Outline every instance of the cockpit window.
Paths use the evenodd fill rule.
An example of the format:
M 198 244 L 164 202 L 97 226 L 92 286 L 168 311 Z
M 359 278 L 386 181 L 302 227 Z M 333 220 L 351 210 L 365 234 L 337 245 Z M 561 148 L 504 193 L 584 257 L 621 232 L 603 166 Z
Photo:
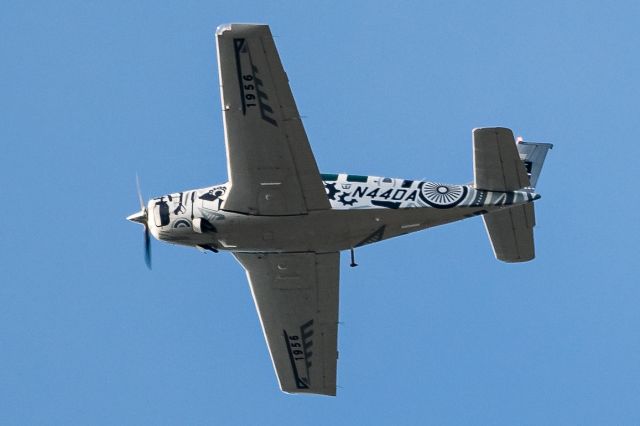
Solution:
M 170 222 L 170 217 L 168 204 L 163 200 L 155 203 L 154 212 L 154 221 L 156 226 L 160 227 L 168 225 Z

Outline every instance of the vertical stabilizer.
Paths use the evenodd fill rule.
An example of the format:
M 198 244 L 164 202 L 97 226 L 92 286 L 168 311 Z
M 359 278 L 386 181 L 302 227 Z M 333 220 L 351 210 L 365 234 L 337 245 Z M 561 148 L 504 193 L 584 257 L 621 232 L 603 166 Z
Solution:
M 535 143 L 518 141 L 517 145 L 517 149 L 529 176 L 530 184 L 531 188 L 535 188 L 547 154 L 548 150 L 553 148 L 553 145 L 548 143 Z

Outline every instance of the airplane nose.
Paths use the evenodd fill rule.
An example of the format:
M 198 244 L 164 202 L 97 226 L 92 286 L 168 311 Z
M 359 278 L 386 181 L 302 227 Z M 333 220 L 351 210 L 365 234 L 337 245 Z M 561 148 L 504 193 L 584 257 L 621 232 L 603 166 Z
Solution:
M 145 224 L 146 221 L 144 209 L 127 217 L 126 219 L 132 222 L 136 222 L 138 223 Z

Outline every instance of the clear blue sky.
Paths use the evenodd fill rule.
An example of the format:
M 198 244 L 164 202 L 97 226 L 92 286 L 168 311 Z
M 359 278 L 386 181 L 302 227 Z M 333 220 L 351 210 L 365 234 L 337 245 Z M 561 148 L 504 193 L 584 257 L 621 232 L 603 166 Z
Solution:
M 189 424 L 640 424 L 640 301 L 638 249 L 638 116 L 640 93 L 640 9 L 637 2 L 396 2 L 207 1 L 197 2 L 2 2 L 0 14 L 0 128 L 3 225 L 0 229 L 0 424 L 156 425 Z M 347 255 L 342 260 L 340 349 L 338 398 L 286 396 L 278 388 L 243 271 L 230 254 L 208 254 L 153 242 L 154 271 L 145 270 L 141 228 L 123 219 L 138 209 L 134 174 L 139 173 L 145 197 L 225 182 L 226 171 L 213 30 L 225 22 L 265 22 L 271 26 L 321 170 L 465 183 L 471 180 L 471 128 L 502 124 L 528 140 L 555 143 L 539 183 L 536 236 L 537 260 L 513 266 L 495 261 L 479 218 L 359 249 L 359 268 L 349 269 Z

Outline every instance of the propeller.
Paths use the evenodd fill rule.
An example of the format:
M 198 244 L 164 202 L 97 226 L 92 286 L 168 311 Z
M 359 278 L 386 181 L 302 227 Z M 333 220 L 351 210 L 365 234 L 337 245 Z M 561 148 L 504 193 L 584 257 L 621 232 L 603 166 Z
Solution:
M 148 268 L 151 269 L 151 255 L 150 234 L 149 229 L 147 224 L 145 222 L 144 229 L 144 241 L 145 259 L 145 263 Z
M 140 187 L 139 177 L 136 174 L 136 183 L 137 193 L 140 205 L 140 211 L 131 215 L 127 217 L 127 220 L 134 222 L 141 223 L 144 227 L 144 245 L 145 263 L 150 270 L 151 268 L 151 247 L 150 234 L 148 222 L 148 210 L 144 203 Z

